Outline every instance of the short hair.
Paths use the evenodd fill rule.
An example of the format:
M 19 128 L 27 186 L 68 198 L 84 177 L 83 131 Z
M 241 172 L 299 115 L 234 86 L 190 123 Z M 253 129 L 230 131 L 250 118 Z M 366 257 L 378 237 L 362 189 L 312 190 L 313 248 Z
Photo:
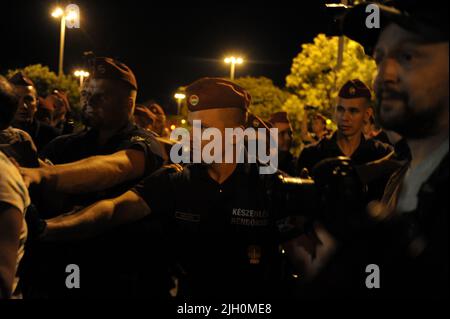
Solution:
M 11 123 L 14 117 L 18 107 L 18 97 L 14 87 L 6 78 L 0 75 L 0 130 L 7 128 Z

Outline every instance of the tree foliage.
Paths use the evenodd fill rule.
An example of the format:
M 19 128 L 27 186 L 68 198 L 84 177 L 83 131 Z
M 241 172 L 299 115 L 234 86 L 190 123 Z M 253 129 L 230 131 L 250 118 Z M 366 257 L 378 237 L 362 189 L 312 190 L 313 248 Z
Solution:
M 283 110 L 284 103 L 288 100 L 290 93 L 274 85 L 273 81 L 265 77 L 257 77 L 259 78 L 249 77 L 242 77 L 235 80 L 236 83 L 248 91 L 252 98 L 252 102 L 250 106 L 250 112 L 264 119 L 268 119 L 273 113 Z
M 299 103 L 297 107 L 299 109 L 306 105 L 316 106 L 322 112 L 329 115 L 333 114 L 333 110 L 339 89 L 346 81 L 357 78 L 363 81 L 370 87 L 373 82 L 376 70 L 375 62 L 370 57 L 366 56 L 362 47 L 357 43 L 347 38 L 344 38 L 345 47 L 343 53 L 343 62 L 340 68 L 337 68 L 338 49 L 339 37 L 328 37 L 323 34 L 319 34 L 314 40 L 313 43 L 303 44 L 301 52 L 294 58 L 290 73 L 286 79 L 286 85 L 293 93 L 297 95 Z M 295 106 L 292 111 L 299 112 L 299 110 L 295 111 Z

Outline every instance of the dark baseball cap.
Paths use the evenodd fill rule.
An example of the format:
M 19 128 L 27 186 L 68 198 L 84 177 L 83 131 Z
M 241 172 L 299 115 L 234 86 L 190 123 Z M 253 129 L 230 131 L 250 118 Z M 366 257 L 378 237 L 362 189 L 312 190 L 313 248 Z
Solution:
M 389 23 L 394 23 L 409 31 L 413 32 L 422 36 L 426 41 L 433 42 L 448 42 L 448 11 L 444 4 L 442 7 L 434 2 L 419 0 L 394 0 L 392 1 L 386 1 L 382 4 L 373 2 L 366 2 L 358 5 L 348 10 L 342 21 L 342 30 L 343 34 L 363 45 L 367 54 L 372 54 L 381 32 Z M 368 28 L 366 22 L 373 11 L 369 10 L 369 5 L 375 5 L 379 8 L 380 16 L 380 23 L 379 28 Z

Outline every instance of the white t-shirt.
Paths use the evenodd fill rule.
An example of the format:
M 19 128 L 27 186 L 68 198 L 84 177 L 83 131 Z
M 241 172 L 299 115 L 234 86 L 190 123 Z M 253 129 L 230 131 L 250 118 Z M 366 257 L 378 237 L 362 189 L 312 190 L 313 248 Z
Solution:
M 398 212 L 409 212 L 413 211 L 417 208 L 418 200 L 418 194 L 420 189 L 439 165 L 449 151 L 449 141 L 448 139 L 439 146 L 436 150 L 429 154 L 429 156 L 413 169 L 409 168 L 404 178 L 401 191 L 398 198 L 397 209 Z
M 27 236 L 27 226 L 24 218 L 25 216 L 26 209 L 30 204 L 30 200 L 28 191 L 18 170 L 6 156 L 3 152 L 0 152 L 0 202 L 6 203 L 16 208 L 21 212 L 23 220 L 20 235 L 20 241 L 17 258 L 16 269 L 16 273 L 19 264 L 24 254 L 24 247 Z M 19 278 L 16 276 L 13 285 L 13 293 L 12 298 L 20 298 L 21 296 L 19 291 L 17 291 L 17 286 Z

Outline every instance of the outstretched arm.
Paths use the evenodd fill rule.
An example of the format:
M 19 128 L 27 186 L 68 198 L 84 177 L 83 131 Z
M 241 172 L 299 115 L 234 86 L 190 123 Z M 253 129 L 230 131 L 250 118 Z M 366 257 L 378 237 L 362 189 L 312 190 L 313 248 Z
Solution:
M 51 166 L 43 166 L 37 169 L 21 168 L 22 175 L 27 186 L 34 184 L 39 184 L 43 183 L 60 192 L 72 194 L 94 192 L 104 190 L 124 182 L 140 178 L 144 175 L 146 162 L 145 153 L 141 151 L 132 149 L 120 151 L 110 155 L 90 157 L 79 161 L 67 164 Z
M 150 214 L 151 210 L 143 199 L 133 191 L 129 191 L 114 199 L 100 201 L 76 213 L 69 215 L 64 215 L 51 219 L 47 221 L 47 226 L 42 239 L 45 241 L 70 240 L 79 240 L 93 237 L 117 226 L 134 222 L 141 219 Z

